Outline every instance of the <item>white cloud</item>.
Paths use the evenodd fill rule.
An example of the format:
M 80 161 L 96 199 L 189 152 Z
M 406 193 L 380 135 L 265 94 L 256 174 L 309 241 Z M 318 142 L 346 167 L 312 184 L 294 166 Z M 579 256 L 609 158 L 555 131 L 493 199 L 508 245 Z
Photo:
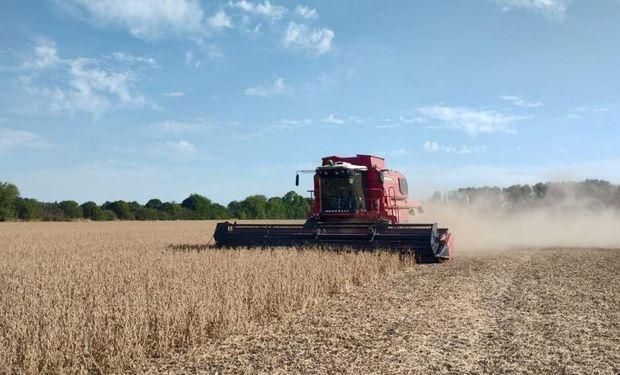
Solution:
M 182 133 L 202 131 L 206 130 L 212 127 L 209 123 L 200 120 L 187 122 L 177 121 L 172 121 L 168 120 L 150 124 L 149 128 L 160 131 L 164 132 L 175 133 Z
M 308 125 L 312 123 L 312 120 L 308 119 L 282 119 L 278 121 L 279 128 L 285 129 L 286 128 L 292 129 L 302 127 L 305 125 Z
M 267 0 L 262 3 L 258 3 L 254 8 L 254 12 L 265 16 L 274 20 L 280 19 L 287 13 L 287 9 L 285 7 L 273 5 Z
M 0 128 L 0 154 L 8 151 L 14 148 L 19 147 L 39 148 L 50 144 L 44 140 L 38 135 L 31 132 L 20 130 L 16 130 L 5 128 Z
M 146 103 L 145 98 L 134 90 L 133 84 L 141 79 L 132 70 L 115 70 L 111 68 L 109 62 L 114 61 L 129 65 L 142 64 L 153 67 L 158 65 L 153 58 L 133 55 L 123 52 L 115 52 L 100 59 L 83 58 L 67 59 L 62 59 L 54 42 L 44 39 L 38 39 L 31 55 L 23 64 L 24 67 L 39 68 L 34 74 L 19 77 L 22 87 L 22 91 L 26 96 L 28 111 L 35 110 L 44 110 L 54 113 L 63 113 L 89 112 L 96 118 L 100 117 L 106 111 L 113 108 L 141 106 Z M 52 74 L 54 85 L 43 85 L 37 83 L 44 80 Z
M 369 121 L 370 120 L 357 116 L 348 116 L 347 120 L 352 123 L 363 124 Z
M 609 109 L 605 107 L 578 107 L 574 109 L 576 110 L 574 111 L 583 112 L 600 113 L 607 112 L 610 110 Z
M 316 9 L 310 8 L 308 6 L 302 5 L 297 5 L 295 12 L 297 15 L 306 19 L 314 19 L 318 17 L 318 13 L 317 13 Z
M 412 117 L 408 118 L 401 115 L 399 115 L 398 118 L 401 123 L 406 124 L 423 123 L 427 122 L 425 121 L 427 120 L 422 117 Z
M 52 87 L 35 85 L 35 77 L 22 77 L 22 89 L 27 96 L 33 109 L 43 109 L 55 113 L 71 113 L 84 112 L 92 114 L 95 118 L 99 118 L 107 111 L 111 109 L 137 107 L 144 105 L 147 101 L 142 95 L 134 91 L 134 83 L 140 79 L 132 71 L 113 71 L 100 66 L 96 60 L 81 58 L 67 60 L 62 75 L 61 85 L 57 85 Z
M 242 1 L 235 1 L 237 2 L 230 1 L 228 4 L 229 6 L 238 8 L 244 11 L 249 12 L 254 12 L 255 6 L 254 4 L 245 0 L 240 0 Z
M 252 24 L 252 20 L 249 16 L 244 14 L 245 15 L 242 15 L 240 24 L 239 28 L 245 33 L 249 35 L 254 37 L 258 35 L 260 32 L 262 28 L 262 24 L 261 22 L 255 23 L 257 24 Z
M 430 119 L 442 122 L 448 127 L 461 130 L 472 136 L 482 133 L 517 133 L 511 126 L 515 121 L 525 119 L 525 117 L 507 115 L 489 110 L 477 110 L 459 107 L 433 106 L 417 107 L 418 112 Z
M 106 70 L 97 66 L 93 66 L 89 60 L 85 59 L 75 59 L 70 64 L 70 71 L 71 80 L 70 85 L 78 92 L 85 97 L 99 93 L 114 97 L 123 105 L 139 105 L 144 104 L 144 98 L 140 95 L 132 92 L 132 83 L 139 79 L 130 71 L 116 72 Z
M 424 151 L 434 153 L 439 152 L 450 153 L 469 154 L 473 152 L 477 152 L 482 150 L 486 147 L 476 146 L 464 146 L 466 145 L 459 146 L 443 145 L 436 142 L 427 140 L 424 144 Z
M 226 28 L 232 28 L 232 22 L 230 17 L 222 10 L 221 10 L 207 20 L 210 27 L 216 30 L 220 30 Z
M 333 49 L 332 41 L 335 35 L 335 34 L 330 28 L 311 28 L 306 25 L 293 22 L 289 22 L 288 26 L 283 39 L 283 46 L 286 48 L 304 50 L 309 51 L 313 54 L 319 56 L 328 52 Z
M 519 9 L 530 10 L 544 15 L 554 19 L 563 20 L 565 16 L 567 7 L 570 1 L 571 0 L 493 0 L 501 6 L 503 12 Z
M 131 35 L 143 39 L 157 39 L 171 34 L 176 36 L 185 35 L 204 35 L 203 21 L 204 15 L 203 10 L 199 2 L 195 0 L 163 0 L 155 1 L 133 0 L 55 0 L 56 4 L 62 9 L 75 16 L 86 20 L 99 26 L 114 25 L 127 29 Z
M 168 97 L 183 97 L 187 93 L 178 91 L 176 92 L 170 92 L 164 93 L 161 95 Z
M 295 90 L 286 84 L 283 78 L 278 78 L 271 83 L 266 83 L 262 85 L 245 89 L 244 94 L 250 96 L 267 97 L 279 95 L 289 95 Z
M 245 0 L 241 0 L 235 2 L 229 1 L 228 5 L 236 8 L 240 9 L 245 12 L 263 16 L 272 20 L 273 21 L 280 19 L 288 12 L 286 8 L 281 6 L 273 5 L 267 0 L 262 3 L 253 3 Z
M 436 142 L 432 141 L 426 141 L 424 144 L 424 150 L 428 152 L 435 152 L 444 151 L 448 152 L 452 151 L 452 147 L 450 146 L 445 146 L 441 145 Z
M 561 121 L 566 120 L 564 121 L 569 121 L 582 119 L 604 114 L 609 112 L 609 108 L 597 106 L 581 106 L 575 108 L 570 112 L 563 116 L 556 119 L 556 120 Z
M 327 123 L 339 125 L 343 125 L 347 123 L 346 122 L 344 119 L 336 117 L 333 113 L 331 114 L 330 114 L 323 120 Z
M 32 55 L 25 61 L 24 60 L 23 66 L 27 68 L 46 68 L 58 64 L 60 61 L 56 47 L 54 42 L 48 40 L 43 38 L 39 38 L 36 42 Z
M 178 153 L 180 155 L 187 155 L 195 153 L 197 149 L 193 144 L 185 140 L 181 140 L 177 141 L 168 141 L 163 144 L 166 150 L 174 153 Z
M 188 50 L 185 52 L 184 59 L 186 66 L 192 66 L 198 68 L 204 65 L 208 62 L 218 60 L 224 57 L 224 55 L 216 45 L 208 43 L 201 39 L 195 40 L 199 49 L 197 53 L 192 50 Z
M 533 102 L 527 101 L 517 96 L 509 95 L 502 95 L 501 99 L 510 103 L 515 106 L 522 107 L 531 108 L 540 107 L 544 105 L 545 104 L 541 101 L 537 101 Z
M 397 128 L 402 127 L 402 124 L 398 123 L 388 123 L 384 124 L 381 124 L 376 126 L 376 128 L 380 129 L 384 129 Z
M 119 62 L 125 63 L 130 65 L 137 64 L 143 64 L 151 66 L 157 66 L 156 60 L 150 57 L 139 56 L 135 56 L 124 52 L 113 52 L 111 58 Z

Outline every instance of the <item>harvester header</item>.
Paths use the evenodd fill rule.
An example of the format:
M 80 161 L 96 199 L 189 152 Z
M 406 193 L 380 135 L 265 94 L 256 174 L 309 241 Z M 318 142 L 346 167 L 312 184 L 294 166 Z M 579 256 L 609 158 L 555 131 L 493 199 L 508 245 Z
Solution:
M 421 211 L 421 203 L 409 198 L 408 182 L 401 173 L 387 169 L 383 158 L 370 155 L 357 155 L 353 157 L 330 156 L 322 158 L 322 164 L 313 170 L 297 171 L 295 185 L 299 185 L 300 173 L 313 173 L 312 205 L 305 224 L 240 224 L 225 222 L 217 224 L 215 235 L 216 245 L 222 247 L 315 246 L 335 248 L 371 249 L 387 249 L 413 254 L 419 262 L 435 262 L 451 258 L 454 253 L 453 239 L 447 228 L 439 228 L 437 224 L 408 224 L 409 219 Z

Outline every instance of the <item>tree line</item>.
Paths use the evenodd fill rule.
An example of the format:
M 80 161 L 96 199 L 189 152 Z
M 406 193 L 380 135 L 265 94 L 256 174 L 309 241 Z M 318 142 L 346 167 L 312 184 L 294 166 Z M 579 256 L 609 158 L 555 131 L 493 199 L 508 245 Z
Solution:
M 432 199 L 433 201 L 466 206 L 474 206 L 494 210 L 520 211 L 531 209 L 565 209 L 584 208 L 596 211 L 607 209 L 620 210 L 620 186 L 604 180 L 589 179 L 584 181 L 574 182 L 555 182 L 537 183 L 533 185 L 514 185 L 503 188 L 492 186 L 462 188 L 445 193 L 435 192 Z
M 177 220 L 226 219 L 303 219 L 310 208 L 311 200 L 291 191 L 280 197 L 267 198 L 263 195 L 252 195 L 241 201 L 232 201 L 226 206 L 213 202 L 200 194 L 192 194 L 180 203 L 174 202 L 163 202 L 158 199 L 152 199 L 143 205 L 135 201 L 129 202 L 121 200 L 106 202 L 100 205 L 91 201 L 80 204 L 71 200 L 50 203 L 20 196 L 18 188 L 14 184 L 0 182 L 0 221 L 21 220 L 65 221 L 82 219 L 99 221 L 116 220 Z M 434 192 L 431 201 L 468 206 L 492 210 L 502 210 L 510 212 L 532 209 L 563 209 L 586 208 L 592 210 L 614 209 L 620 211 L 620 186 L 604 180 L 591 179 L 578 182 L 542 182 L 532 185 L 514 185 L 503 188 L 492 186 L 462 188 L 444 193 Z
M 72 200 L 67 200 L 59 202 L 41 202 L 34 199 L 21 197 L 17 186 L 4 182 L 0 182 L 0 221 L 20 220 L 25 221 L 37 220 L 48 221 L 67 221 L 84 219 L 98 221 L 123 220 L 183 220 L 224 219 L 303 219 L 310 208 L 310 200 L 301 196 L 293 191 L 288 192 L 284 196 L 267 198 L 263 195 L 252 195 L 241 201 L 232 201 L 226 206 L 213 202 L 206 197 L 198 194 L 192 194 L 180 203 L 174 202 L 163 202 L 158 199 L 151 199 L 144 205 L 134 201 L 129 202 L 121 200 L 106 202 L 100 205 L 92 201 L 85 202 L 81 204 Z

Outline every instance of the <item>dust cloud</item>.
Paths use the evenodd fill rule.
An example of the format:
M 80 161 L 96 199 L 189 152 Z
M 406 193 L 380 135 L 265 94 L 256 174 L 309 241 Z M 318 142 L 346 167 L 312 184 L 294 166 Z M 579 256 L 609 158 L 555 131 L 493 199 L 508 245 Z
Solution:
M 535 210 L 512 213 L 503 212 L 500 207 L 496 212 L 474 206 L 463 206 L 439 203 L 427 203 L 422 214 L 415 215 L 410 222 L 437 222 L 439 226 L 449 228 L 454 237 L 457 251 L 494 250 L 540 247 L 563 247 L 620 248 L 620 213 L 610 210 L 595 212 L 583 208 L 560 213 L 553 210 Z
M 449 228 L 454 237 L 458 251 L 497 250 L 516 248 L 555 247 L 620 248 L 620 186 L 597 180 L 587 180 L 583 182 L 551 182 L 534 186 L 516 185 L 501 189 L 496 187 L 466 188 L 442 194 L 436 193 L 435 197 L 423 204 L 424 211 L 411 217 L 410 222 L 437 222 L 440 226 Z

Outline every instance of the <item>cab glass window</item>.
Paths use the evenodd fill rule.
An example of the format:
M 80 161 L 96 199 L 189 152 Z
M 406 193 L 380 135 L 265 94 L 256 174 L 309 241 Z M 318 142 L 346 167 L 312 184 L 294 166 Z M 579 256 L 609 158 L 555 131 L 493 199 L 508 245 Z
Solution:
M 408 188 L 406 179 L 402 178 L 400 178 L 398 179 L 399 183 L 399 189 L 401 194 L 405 196 L 409 195 L 408 194 Z

